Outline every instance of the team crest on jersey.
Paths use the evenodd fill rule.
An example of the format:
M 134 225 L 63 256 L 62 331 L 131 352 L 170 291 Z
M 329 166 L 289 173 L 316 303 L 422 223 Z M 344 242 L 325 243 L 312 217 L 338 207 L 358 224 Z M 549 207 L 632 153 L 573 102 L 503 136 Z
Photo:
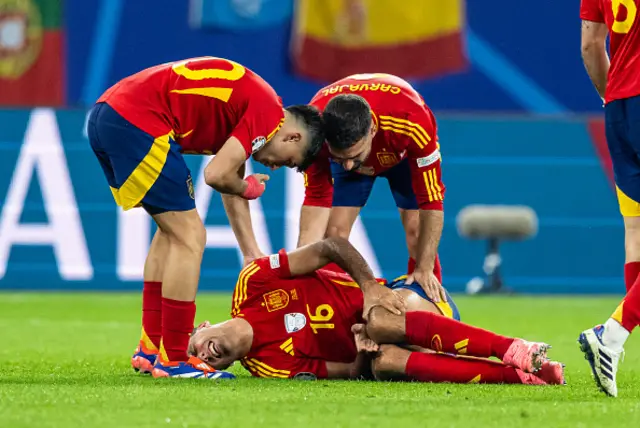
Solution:
M 0 0 L 0 78 L 9 78 L 16 79 L 21 77 L 35 62 L 38 58 L 42 47 L 43 39 L 43 32 L 41 12 L 33 0 Z
M 398 163 L 398 159 L 395 153 L 389 152 L 379 152 L 378 151 L 377 156 L 379 162 L 382 167 L 390 167 L 395 165 Z
M 279 289 L 263 294 L 264 302 L 268 312 L 276 311 L 287 307 L 289 302 L 289 294 L 285 290 Z
M 251 144 L 252 148 L 252 153 L 254 153 L 260 150 L 266 143 L 267 142 L 265 136 L 261 136 L 254 139 Z
M 192 178 L 193 177 L 189 176 L 186 182 L 190 198 L 193 199 L 195 199 L 195 195 L 193 183 Z
M 306 323 L 306 318 L 303 314 L 299 313 L 289 313 L 284 316 L 285 330 L 286 328 L 287 333 L 294 333 L 299 331 L 305 327 Z

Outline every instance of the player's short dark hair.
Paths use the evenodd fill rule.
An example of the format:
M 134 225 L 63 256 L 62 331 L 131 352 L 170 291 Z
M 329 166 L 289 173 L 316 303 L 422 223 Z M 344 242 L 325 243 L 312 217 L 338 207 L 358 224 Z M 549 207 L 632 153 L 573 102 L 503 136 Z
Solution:
M 349 148 L 366 136 L 370 129 L 372 120 L 370 107 L 366 100 L 362 97 L 354 94 L 342 94 L 334 97 L 327 103 L 323 113 L 323 118 L 325 125 L 325 133 L 328 144 L 335 150 L 344 150 Z
M 318 155 L 325 141 L 324 124 L 322 116 L 320 112 L 316 107 L 309 105 L 293 105 L 286 108 L 286 110 L 305 126 L 309 137 L 309 144 L 305 152 L 303 162 L 297 166 L 298 171 L 304 171 L 312 164 Z

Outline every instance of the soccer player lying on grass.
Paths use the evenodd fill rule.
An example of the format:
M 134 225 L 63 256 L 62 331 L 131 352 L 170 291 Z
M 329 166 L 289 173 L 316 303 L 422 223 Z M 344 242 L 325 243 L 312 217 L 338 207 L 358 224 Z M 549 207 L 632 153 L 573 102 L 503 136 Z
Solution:
M 379 379 L 403 379 L 429 382 L 547 384 L 563 384 L 563 365 L 546 360 L 547 345 L 502 336 L 458 322 L 459 313 L 452 299 L 434 304 L 418 284 L 406 285 L 402 279 L 386 286 L 380 284 L 363 258 L 346 239 L 333 237 L 298 249 L 288 254 L 282 250 L 277 254 L 256 260 L 241 271 L 233 297 L 232 319 L 215 325 L 203 322 L 192 335 L 189 346 L 189 353 L 218 370 L 224 370 L 237 360 L 256 377 L 281 378 L 319 378 L 346 379 L 373 376 Z M 350 275 L 321 268 L 333 262 Z M 503 363 L 488 361 L 488 357 L 498 357 Z M 475 359 L 460 358 L 455 355 L 480 357 Z

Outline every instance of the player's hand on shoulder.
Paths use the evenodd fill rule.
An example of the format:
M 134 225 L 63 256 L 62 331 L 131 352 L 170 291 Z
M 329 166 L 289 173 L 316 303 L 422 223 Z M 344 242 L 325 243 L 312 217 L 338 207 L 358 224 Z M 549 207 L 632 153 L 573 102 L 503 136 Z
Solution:
M 419 284 L 423 289 L 428 297 L 435 303 L 442 301 L 446 302 L 447 299 L 445 291 L 437 277 L 434 275 L 433 271 L 424 272 L 417 270 L 410 274 L 405 282 L 406 286 L 415 282 Z
M 364 324 L 354 324 L 351 329 L 354 336 L 356 347 L 358 352 L 371 353 L 377 353 L 379 350 L 379 346 L 372 340 L 367 336 L 365 326 Z
M 388 287 L 381 285 L 376 282 L 372 282 L 371 284 L 363 288 L 364 303 L 363 308 L 363 318 L 367 320 L 370 312 L 374 306 L 380 306 L 392 313 L 398 315 L 403 315 L 406 310 L 406 303 L 402 296 L 394 292 Z

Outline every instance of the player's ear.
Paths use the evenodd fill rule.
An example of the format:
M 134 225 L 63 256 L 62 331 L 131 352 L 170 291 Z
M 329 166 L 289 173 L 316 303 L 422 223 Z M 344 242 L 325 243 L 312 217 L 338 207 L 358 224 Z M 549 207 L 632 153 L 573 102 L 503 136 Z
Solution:
M 302 140 L 302 136 L 300 132 L 290 132 L 287 136 L 287 141 L 290 142 L 297 143 Z

